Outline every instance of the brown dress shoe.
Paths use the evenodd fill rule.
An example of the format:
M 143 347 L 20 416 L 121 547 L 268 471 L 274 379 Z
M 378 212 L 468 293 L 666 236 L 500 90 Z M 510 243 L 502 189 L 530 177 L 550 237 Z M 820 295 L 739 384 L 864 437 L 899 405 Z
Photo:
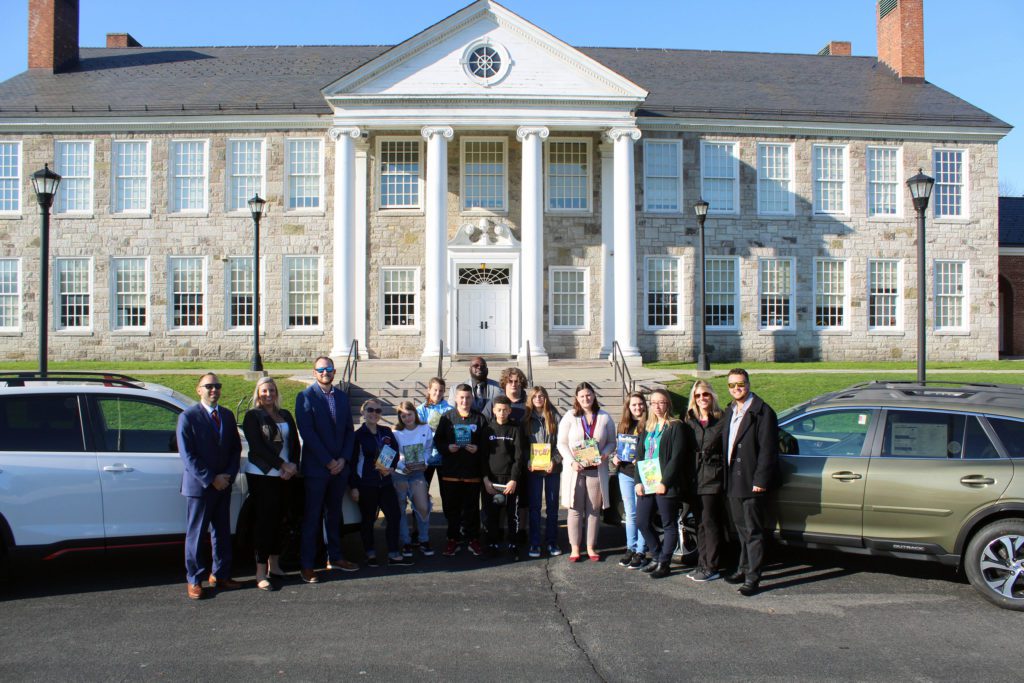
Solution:
M 300 576 L 303 582 L 310 584 L 315 584 L 319 582 L 319 580 L 314 570 L 312 569 L 301 569 Z
M 189 599 L 194 600 L 198 600 L 202 598 L 203 594 L 203 587 L 199 584 L 187 584 L 187 595 Z
M 215 576 L 211 575 L 209 579 L 210 586 L 215 589 L 230 590 L 241 588 L 242 584 L 239 582 L 229 578 L 218 578 Z
M 336 563 L 328 562 L 327 567 L 328 570 L 334 570 L 336 569 L 348 572 L 354 572 L 359 570 L 359 565 L 355 563 L 342 559 Z

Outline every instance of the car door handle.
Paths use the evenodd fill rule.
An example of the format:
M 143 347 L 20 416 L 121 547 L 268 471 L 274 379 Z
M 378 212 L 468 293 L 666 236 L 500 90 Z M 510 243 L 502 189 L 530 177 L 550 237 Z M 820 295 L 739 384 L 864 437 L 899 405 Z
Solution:
M 981 475 L 967 475 L 960 479 L 960 484 L 967 486 L 990 485 L 995 483 L 995 479 L 989 477 L 985 477 Z
M 862 479 L 862 475 L 860 474 L 848 471 L 833 472 L 831 476 L 834 479 L 842 481 L 849 481 Z
M 134 468 L 120 463 L 115 463 L 115 464 L 102 467 L 104 472 L 112 472 L 116 473 L 121 472 L 132 472 Z

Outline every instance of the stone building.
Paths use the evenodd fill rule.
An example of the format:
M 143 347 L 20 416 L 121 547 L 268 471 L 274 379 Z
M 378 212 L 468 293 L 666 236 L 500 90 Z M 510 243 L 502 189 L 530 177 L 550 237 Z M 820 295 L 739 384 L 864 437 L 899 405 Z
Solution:
M 884 0 L 877 5 L 879 57 L 852 57 L 849 43 L 832 42 L 818 55 L 571 47 L 493 1 L 478 0 L 396 46 L 143 48 L 127 34 L 109 34 L 107 48 L 78 47 L 78 0 L 30 0 L 30 69 L 0 85 L 0 359 L 32 358 L 37 336 L 39 223 L 29 176 L 47 162 L 63 176 L 51 224 L 52 357 L 97 359 L 248 358 L 253 317 L 253 223 L 245 203 L 256 192 L 271 202 L 261 227 L 261 328 L 265 359 L 304 360 L 325 349 L 342 358 L 354 339 L 368 357 L 436 359 L 439 354 L 489 354 L 546 358 L 602 358 L 616 342 L 630 361 L 695 358 L 700 309 L 694 202 L 707 199 L 705 326 L 714 359 L 896 359 L 912 357 L 916 332 L 916 220 L 904 182 L 920 168 L 937 179 L 928 217 L 928 348 L 931 359 L 998 357 L 997 143 L 1011 126 L 924 80 L 922 0 Z
M 1024 197 L 998 197 L 999 211 L 998 219 L 999 239 L 999 278 L 998 282 L 1000 319 L 999 350 L 1001 354 L 1012 356 L 1024 356 Z

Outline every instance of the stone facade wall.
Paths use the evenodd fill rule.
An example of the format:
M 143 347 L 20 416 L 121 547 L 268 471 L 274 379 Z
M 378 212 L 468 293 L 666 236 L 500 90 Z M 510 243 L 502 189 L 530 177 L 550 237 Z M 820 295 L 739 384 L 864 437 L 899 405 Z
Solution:
M 1014 356 L 1024 356 L 1024 287 L 1024 255 L 1016 254 L 1000 254 L 999 259 L 999 272 L 1001 303 L 1007 307 L 1000 311 L 1003 337 L 1003 353 Z

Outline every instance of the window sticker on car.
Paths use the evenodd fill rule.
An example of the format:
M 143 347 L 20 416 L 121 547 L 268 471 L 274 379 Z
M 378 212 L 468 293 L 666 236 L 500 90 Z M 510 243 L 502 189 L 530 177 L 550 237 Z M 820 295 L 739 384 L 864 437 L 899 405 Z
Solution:
M 858 416 L 858 425 L 866 425 L 868 420 L 868 415 L 866 414 L 861 414 L 859 415 Z

